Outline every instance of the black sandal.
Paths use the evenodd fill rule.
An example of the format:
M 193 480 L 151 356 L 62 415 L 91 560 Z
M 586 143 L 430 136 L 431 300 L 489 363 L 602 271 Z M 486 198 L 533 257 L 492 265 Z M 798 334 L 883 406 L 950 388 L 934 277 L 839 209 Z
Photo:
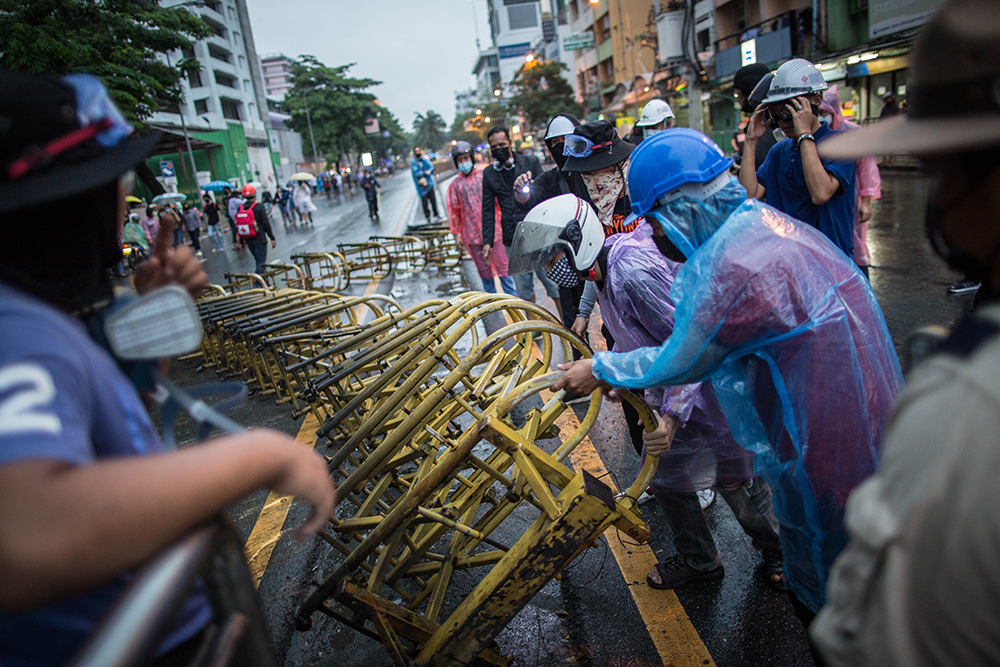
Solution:
M 783 565 L 783 552 L 779 549 L 767 549 L 762 552 L 764 563 L 763 567 L 767 583 L 772 590 L 779 592 L 788 590 L 785 580 Z M 772 577 L 779 574 L 780 579 L 776 581 Z

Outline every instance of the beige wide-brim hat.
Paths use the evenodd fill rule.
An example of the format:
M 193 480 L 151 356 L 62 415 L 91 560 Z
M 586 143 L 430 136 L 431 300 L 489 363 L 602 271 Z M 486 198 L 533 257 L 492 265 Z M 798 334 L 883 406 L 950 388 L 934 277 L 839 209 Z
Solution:
M 995 0 L 949 0 L 934 16 L 924 28 L 916 43 L 910 68 L 909 115 L 893 117 L 824 141 L 819 146 L 819 152 L 824 158 L 853 159 L 867 155 L 908 153 L 919 155 L 930 155 L 1000 147 L 1000 21 L 997 17 L 998 5 Z

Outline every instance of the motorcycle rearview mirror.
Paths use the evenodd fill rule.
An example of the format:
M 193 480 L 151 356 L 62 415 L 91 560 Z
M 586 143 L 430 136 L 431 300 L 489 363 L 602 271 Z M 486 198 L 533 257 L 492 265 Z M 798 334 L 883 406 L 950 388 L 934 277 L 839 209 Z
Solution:
M 108 315 L 104 325 L 105 333 L 111 350 L 118 358 L 128 361 L 151 360 L 186 354 L 198 348 L 202 340 L 202 327 L 196 306 L 187 291 L 178 286 L 171 285 L 159 288 Z

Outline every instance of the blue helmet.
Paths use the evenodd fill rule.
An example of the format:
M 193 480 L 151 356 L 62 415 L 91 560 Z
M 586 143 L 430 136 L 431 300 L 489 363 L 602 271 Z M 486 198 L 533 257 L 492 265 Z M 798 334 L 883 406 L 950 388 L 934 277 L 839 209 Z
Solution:
M 628 185 L 633 215 L 645 215 L 651 211 L 660 197 L 686 184 L 693 183 L 707 183 L 728 170 L 733 163 L 712 140 L 700 132 L 687 128 L 672 128 L 643 141 L 631 155 L 628 177 Z

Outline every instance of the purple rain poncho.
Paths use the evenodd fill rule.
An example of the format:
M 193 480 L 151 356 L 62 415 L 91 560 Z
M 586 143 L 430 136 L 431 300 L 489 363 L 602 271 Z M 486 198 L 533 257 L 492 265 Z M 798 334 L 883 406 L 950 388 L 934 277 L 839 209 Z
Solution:
M 665 388 L 658 387 L 645 390 L 646 403 L 655 411 L 675 417 L 681 424 L 668 453 L 661 455 L 657 471 L 650 485 L 653 492 L 691 492 L 713 487 L 740 484 L 753 476 L 753 454 L 739 446 L 730 433 L 725 417 L 709 382 Z M 652 229 L 642 223 L 635 231 L 610 237 L 605 241 L 609 249 L 606 280 L 598 296 L 604 321 L 615 341 L 614 352 L 626 352 L 663 343 L 672 333 L 674 322 L 674 305 L 668 295 L 676 273 L 682 265 L 664 257 L 652 242 Z
M 658 220 L 668 237 L 688 258 L 672 286 L 671 297 L 676 307 L 674 332 L 664 345 L 621 354 L 601 353 L 594 356 L 593 375 L 615 386 L 638 388 L 675 385 L 710 379 L 736 441 L 756 454 L 755 469 L 773 488 L 788 584 L 799 599 L 815 611 L 823 604 L 829 566 L 848 540 L 842 517 L 849 493 L 876 470 L 879 444 L 885 423 L 902 383 L 902 373 L 882 313 L 866 279 L 848 258 L 815 229 L 757 201 L 748 201 L 736 180 L 702 202 L 685 195 L 646 216 L 651 223 Z

